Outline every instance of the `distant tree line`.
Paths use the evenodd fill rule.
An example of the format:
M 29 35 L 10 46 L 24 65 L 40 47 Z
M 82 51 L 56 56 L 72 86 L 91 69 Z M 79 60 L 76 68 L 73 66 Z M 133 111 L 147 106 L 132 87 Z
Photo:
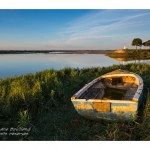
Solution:
M 147 42 L 142 42 L 142 39 L 138 38 L 134 38 L 136 39 L 133 39 L 132 44 L 131 42 L 132 46 L 136 46 L 136 50 L 137 50 L 137 46 L 141 47 L 142 45 L 146 47 L 149 46 L 149 50 L 150 48 L 150 40 L 146 41 Z

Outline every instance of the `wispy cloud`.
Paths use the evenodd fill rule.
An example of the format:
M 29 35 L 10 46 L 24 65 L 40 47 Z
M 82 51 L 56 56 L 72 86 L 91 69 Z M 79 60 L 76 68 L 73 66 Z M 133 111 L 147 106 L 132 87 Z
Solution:
M 82 47 L 82 46 L 86 48 L 87 47 L 93 43 L 96 44 L 97 40 L 101 40 L 97 44 L 98 45 L 103 44 L 100 42 L 104 42 L 104 38 L 108 38 L 108 40 L 112 39 L 115 37 L 123 36 L 138 33 L 139 30 L 146 26 L 150 24 L 150 22 L 148 19 L 150 16 L 150 10 L 94 10 L 88 14 L 74 20 L 68 23 L 65 28 L 63 28 L 61 32 L 58 33 L 57 39 L 53 39 L 53 41 L 49 41 L 49 44 L 53 47 L 57 46 L 58 48 L 67 46 L 72 45 L 72 47 L 78 44 Z
M 135 18 L 139 19 L 139 16 L 140 17 L 145 16 L 150 14 L 150 12 L 138 14 L 131 14 L 131 12 L 126 11 L 126 13 L 124 12 L 125 13 L 120 12 L 123 10 L 106 10 L 98 12 L 88 14 L 88 15 L 83 16 L 80 18 L 76 20 L 69 23 L 71 25 L 67 28 L 66 28 L 64 32 L 61 33 L 66 34 L 70 34 L 74 35 L 74 33 L 77 34 L 78 32 L 82 34 L 87 34 L 86 30 L 92 31 L 96 29 L 101 30 L 99 29 L 103 30 L 104 28 L 108 28 L 113 27 L 117 25 L 121 25 L 129 23 L 134 23 Z M 143 19 L 140 21 L 147 20 L 144 18 L 140 18 L 141 19 Z M 133 11 L 132 13 L 137 13 Z M 125 11 L 124 9 L 123 11 Z

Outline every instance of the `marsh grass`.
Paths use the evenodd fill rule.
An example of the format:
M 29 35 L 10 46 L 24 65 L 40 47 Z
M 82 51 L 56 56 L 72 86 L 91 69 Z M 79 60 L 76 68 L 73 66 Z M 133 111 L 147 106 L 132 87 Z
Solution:
M 0 135 L 0 140 L 39 140 L 44 141 L 48 140 L 55 141 L 53 140 L 64 141 L 129 141 L 150 140 L 150 95 L 149 91 L 150 81 L 150 66 L 145 64 L 128 64 L 126 65 L 114 65 L 109 67 L 87 68 L 80 69 L 66 68 L 57 71 L 53 69 L 40 72 L 38 72 L 35 74 L 29 74 L 16 77 L 12 78 L 0 79 L 0 129 L 5 128 L 9 128 L 13 127 L 15 128 L 22 127 L 26 128 L 31 127 L 30 133 L 26 136 L 8 136 L 10 135 L 4 136 Z M 72 95 L 76 93 L 79 89 L 92 80 L 97 77 L 108 72 L 112 71 L 118 69 L 123 69 L 134 72 L 138 74 L 143 78 L 144 82 L 144 91 L 143 102 L 140 109 L 137 113 L 137 116 L 133 120 L 129 122 L 121 121 L 105 121 L 107 120 L 94 121 L 88 120 L 80 116 L 75 110 L 72 104 L 70 99 Z

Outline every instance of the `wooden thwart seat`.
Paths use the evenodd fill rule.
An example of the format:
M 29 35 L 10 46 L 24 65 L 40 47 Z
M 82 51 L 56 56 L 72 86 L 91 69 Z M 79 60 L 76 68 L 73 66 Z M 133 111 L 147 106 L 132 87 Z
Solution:
M 113 90 L 109 90 L 112 91 L 114 95 L 115 91 L 116 93 L 118 96 L 119 94 L 118 95 L 117 92 L 119 92 L 124 93 L 122 98 L 125 100 L 131 100 L 133 97 L 136 91 L 138 86 L 135 83 L 135 79 L 132 77 L 115 77 L 113 78 L 105 78 L 101 80 L 95 84 L 82 95 L 79 97 L 82 99 L 87 99 L 85 100 L 91 99 L 107 99 L 105 95 L 105 98 L 104 97 L 106 91 L 110 91 L 107 89 L 111 89 Z

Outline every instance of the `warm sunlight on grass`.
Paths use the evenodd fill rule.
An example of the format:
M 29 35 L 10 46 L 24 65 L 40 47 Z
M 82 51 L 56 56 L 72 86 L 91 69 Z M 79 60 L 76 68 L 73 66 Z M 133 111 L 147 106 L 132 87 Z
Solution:
M 57 71 L 52 69 L 39 72 L 35 74 L 29 74 L 12 78 L 0 79 L 0 140 L 68 140 L 88 140 L 92 141 L 99 140 L 118 140 L 116 141 L 125 140 L 150 140 L 150 94 L 147 95 L 150 83 L 150 66 L 145 64 L 129 64 L 125 65 L 115 65 L 108 67 L 87 68 L 81 69 L 65 68 L 61 70 Z M 129 122 L 110 121 L 102 120 L 98 121 L 98 122 L 87 120 L 78 115 L 73 106 L 71 102 L 70 97 L 88 82 L 101 75 L 120 68 L 134 72 L 138 74 L 143 78 L 144 82 L 144 93 L 143 102 L 142 106 L 137 114 L 137 117 L 133 120 Z M 27 135 L 20 135 L 16 136 L 10 134 L 10 128 L 16 128 L 20 130 L 16 133 L 24 132 L 22 128 L 27 129 L 31 129 Z M 7 135 L 1 134 L 4 133 L 3 128 L 8 128 Z

